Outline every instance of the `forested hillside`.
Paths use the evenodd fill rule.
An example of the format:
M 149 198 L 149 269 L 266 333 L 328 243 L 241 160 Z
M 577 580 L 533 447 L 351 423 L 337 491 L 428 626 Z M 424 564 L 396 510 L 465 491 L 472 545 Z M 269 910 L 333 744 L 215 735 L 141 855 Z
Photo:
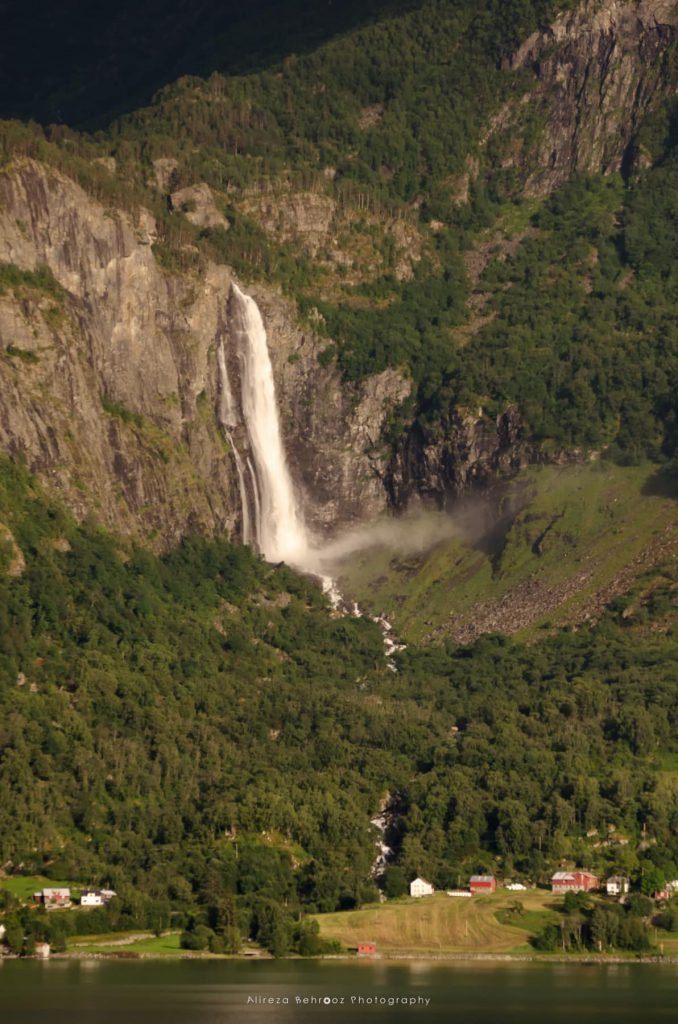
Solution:
M 87 525 L 80 527 L 44 498 L 22 471 L 4 464 L 0 503 L 4 536 L 0 640 L 3 765 L 0 822 L 4 870 L 110 883 L 133 900 L 126 915 L 205 909 L 224 897 L 234 901 L 244 931 L 269 912 L 282 922 L 299 907 L 324 911 L 358 905 L 376 894 L 369 870 L 376 853 L 370 819 L 388 804 L 396 867 L 445 887 L 476 868 L 543 879 L 565 856 L 606 871 L 624 870 L 648 885 L 677 874 L 676 701 L 675 571 L 653 572 L 594 629 L 567 632 L 529 648 L 490 635 L 470 647 L 411 648 L 397 657 L 398 672 L 388 670 L 378 627 L 363 619 L 332 617 L 318 587 L 285 569 L 266 566 L 244 548 L 192 539 L 161 560 Z
M 107 14 L 110 31 L 92 44 L 92 21 L 70 0 L 57 27 L 68 61 L 43 38 L 45 75 L 39 82 L 13 57 L 1 72 L 17 79 L 16 105 L 2 110 L 46 122 L 0 121 L 0 376 L 0 758 L 0 866 L 5 873 L 110 884 L 120 899 L 88 918 L 92 928 L 187 926 L 186 944 L 238 950 L 242 934 L 277 953 L 320 951 L 317 930 L 299 924 L 299 914 L 350 908 L 377 897 L 375 816 L 384 813 L 392 859 L 382 884 L 393 896 L 417 873 L 446 888 L 475 870 L 544 882 L 564 862 L 627 875 L 648 894 L 678 875 L 678 657 L 673 503 L 678 434 L 676 7 L 642 0 L 433 0 L 317 6 L 289 2 L 284 23 L 269 20 L 269 2 L 209 14 L 207 5 L 119 4 Z M 387 567 L 359 582 L 375 601 L 397 601 L 413 643 L 387 661 L 380 629 L 371 619 L 333 613 L 318 584 L 219 536 L 239 534 L 239 471 L 225 413 L 226 347 L 234 341 L 227 300 L 234 282 L 253 294 L 266 321 L 288 456 L 299 500 L 318 501 L 323 529 L 422 501 L 444 506 L 460 494 L 541 463 L 547 470 L 518 478 L 487 531 Z M 492 599 L 509 606 L 520 584 L 533 604 L 527 643 L 494 634 Z M 581 605 L 547 619 L 538 586 L 563 587 Z M 577 588 L 596 594 L 590 615 Z

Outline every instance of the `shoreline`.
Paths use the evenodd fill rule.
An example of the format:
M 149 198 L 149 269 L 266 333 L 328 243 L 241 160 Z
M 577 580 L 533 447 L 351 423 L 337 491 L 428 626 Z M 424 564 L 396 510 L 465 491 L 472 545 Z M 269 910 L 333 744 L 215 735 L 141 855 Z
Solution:
M 496 953 L 466 953 L 462 952 L 438 953 L 411 952 L 387 952 L 359 957 L 354 954 L 334 954 L 316 957 L 294 956 L 279 958 L 284 961 L 334 961 L 358 963 L 374 963 L 410 961 L 435 963 L 476 962 L 558 964 L 578 964 L 583 966 L 615 964 L 678 966 L 678 955 L 621 956 L 616 954 L 556 954 L 552 955 Z M 45 960 L 186 960 L 254 962 L 272 962 L 275 958 L 269 955 L 236 955 L 182 952 L 175 955 L 150 952 L 114 950 L 107 952 L 68 951 L 52 954 Z M 37 957 L 9 957 L 6 959 L 41 959 Z

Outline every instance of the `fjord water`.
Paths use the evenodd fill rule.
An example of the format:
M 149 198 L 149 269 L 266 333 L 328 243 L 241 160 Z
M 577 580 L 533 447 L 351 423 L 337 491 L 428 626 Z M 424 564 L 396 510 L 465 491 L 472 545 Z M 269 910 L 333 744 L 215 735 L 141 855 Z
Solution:
M 301 1024 L 359 1022 L 393 1024 L 573 1024 L 659 1024 L 675 1020 L 678 1006 L 678 966 L 623 964 L 592 965 L 479 962 L 354 963 L 294 961 L 273 962 L 195 961 L 166 962 L 152 961 L 63 960 L 50 962 L 10 961 L 0 962 L 0 1015 L 7 1024 L 233 1024 Z M 392 1001 L 405 998 L 413 1005 Z M 280 1002 L 262 1002 L 270 997 Z

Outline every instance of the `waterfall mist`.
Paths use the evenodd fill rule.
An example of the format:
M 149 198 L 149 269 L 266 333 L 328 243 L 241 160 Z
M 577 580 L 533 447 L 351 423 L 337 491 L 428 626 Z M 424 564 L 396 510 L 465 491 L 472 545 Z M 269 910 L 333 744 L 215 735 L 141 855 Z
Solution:
M 284 561 L 296 568 L 319 577 L 334 604 L 343 602 L 334 582 L 343 561 L 357 553 L 381 546 L 404 554 L 423 553 L 444 540 L 457 537 L 473 542 L 485 534 L 497 510 L 471 499 L 457 505 L 453 513 L 420 512 L 395 519 L 387 519 L 346 531 L 330 541 L 322 542 L 312 536 L 306 526 L 288 466 L 282 437 L 274 379 L 264 324 L 256 302 L 232 283 L 229 299 L 229 334 L 232 345 L 230 365 L 239 378 L 236 396 L 229 380 L 229 364 L 223 338 L 219 344 L 217 355 L 220 392 L 218 410 L 219 420 L 233 453 L 241 497 L 243 542 L 254 544 L 266 559 L 273 562 Z

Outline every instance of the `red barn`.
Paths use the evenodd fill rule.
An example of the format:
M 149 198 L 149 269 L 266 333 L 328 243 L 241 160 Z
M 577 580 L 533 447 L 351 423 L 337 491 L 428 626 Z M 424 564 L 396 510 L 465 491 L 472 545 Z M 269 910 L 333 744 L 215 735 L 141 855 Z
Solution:
M 554 874 L 551 879 L 551 888 L 553 893 L 582 892 L 586 892 L 599 888 L 599 878 L 590 872 L 582 871 L 567 872 L 561 871 Z
M 364 942 L 358 944 L 357 951 L 358 955 L 370 955 L 375 954 L 377 948 L 375 943 L 371 942 Z
M 473 894 L 494 893 L 496 890 L 496 880 L 494 876 L 490 875 L 474 875 L 470 877 L 469 888 Z

